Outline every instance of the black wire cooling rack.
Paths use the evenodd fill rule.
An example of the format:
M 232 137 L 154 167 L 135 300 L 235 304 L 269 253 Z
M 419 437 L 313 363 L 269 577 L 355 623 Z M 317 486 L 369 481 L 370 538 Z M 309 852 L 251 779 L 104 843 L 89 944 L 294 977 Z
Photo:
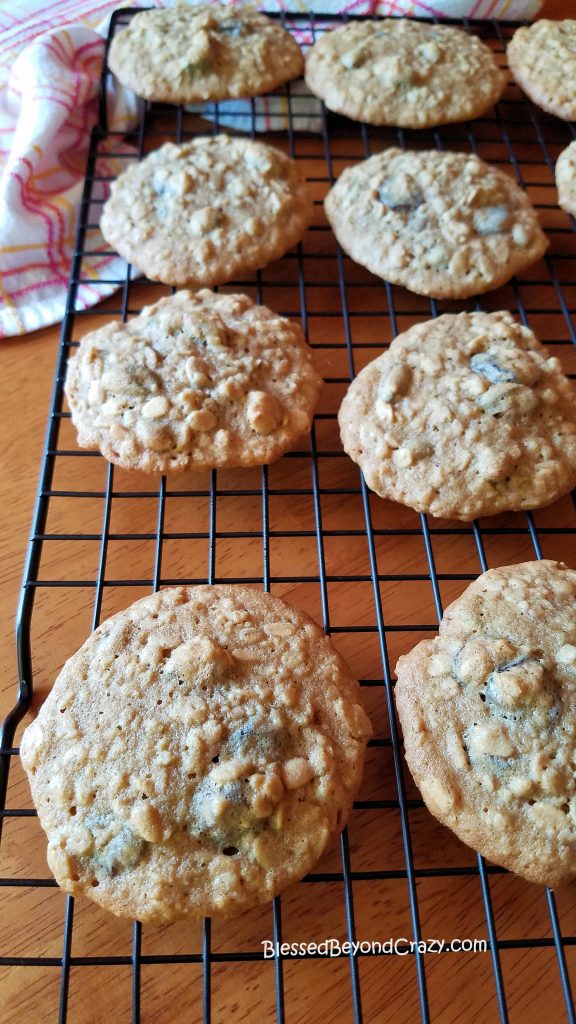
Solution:
M 17 622 L 19 700 L 2 725 L 0 757 L 0 824 L 5 827 L 1 882 L 6 898 L 0 962 L 9 1021 L 20 1020 L 23 1005 L 30 1020 L 72 1021 L 84 999 L 83 1021 L 236 1020 L 233 1001 L 224 1015 L 217 1000 L 228 969 L 235 992 L 250 989 L 248 1021 L 496 1021 L 575 1020 L 569 972 L 576 953 L 576 910 L 569 898 L 532 887 L 471 853 L 427 814 L 405 770 L 394 710 L 392 670 L 396 656 L 435 631 L 444 606 L 487 566 L 544 555 L 576 562 L 576 513 L 570 497 L 550 509 L 462 524 L 436 521 L 373 497 L 337 442 L 336 410 L 350 377 L 399 332 L 418 320 L 456 309 L 511 309 L 560 356 L 567 372 L 576 370 L 572 316 L 576 307 L 576 245 L 573 221 L 557 208 L 553 180 L 554 160 L 575 134 L 572 126 L 541 113 L 512 85 L 495 111 L 471 123 L 418 132 L 370 128 L 317 110 L 319 132 L 300 131 L 309 101 L 293 83 L 280 90 L 281 111 L 264 100 L 210 106 L 202 118 L 186 109 L 141 103 L 138 126 L 129 132 L 107 131 L 107 69 L 102 78 L 99 123 L 92 135 L 39 488 Z M 266 962 L 256 935 L 278 942 L 295 936 L 290 895 L 275 899 L 252 934 L 241 930 L 227 946 L 207 919 L 198 937 L 170 946 L 171 932 L 134 925 L 120 947 L 102 931 L 103 912 L 61 894 L 48 874 L 31 877 L 43 840 L 19 765 L 16 729 L 33 702 L 33 662 L 43 684 L 99 620 L 154 587 L 221 580 L 256 584 L 288 597 L 314 613 L 358 672 L 377 732 L 368 754 L 376 759 L 338 851 L 298 887 L 297 939 L 327 939 L 329 928 L 347 942 L 405 934 L 407 941 L 439 935 L 444 905 L 456 905 L 465 935 L 485 935 L 486 952 L 445 950 L 438 958 L 415 947 L 407 957 L 370 949 L 331 958 L 291 950 Z M 103 311 L 76 309 L 79 284 L 91 281 L 90 262 L 109 252 L 92 244 L 106 180 L 99 158 L 137 159 L 166 139 L 184 140 L 197 133 L 219 132 L 232 113 L 238 126 L 254 136 L 260 127 L 288 154 L 303 162 L 316 199 L 317 220 L 298 249 L 249 279 L 231 283 L 286 315 L 300 320 L 326 378 L 325 398 L 308 442 L 270 468 L 153 482 L 108 466 L 98 454 L 78 450 L 61 390 L 68 356 Z M 374 277 L 344 257 L 322 217 L 321 197 L 343 166 L 390 145 L 471 150 L 493 163 L 510 167 L 539 210 L 552 243 L 549 254 L 521 278 L 479 300 L 457 304 L 423 300 Z M 106 307 L 106 316 L 124 319 L 140 310 L 143 286 L 128 267 Z M 501 57 L 515 25 L 456 22 L 485 39 Z M 278 15 L 305 43 L 339 18 Z M 17 932 L 24 901 L 33 893 L 37 933 Z M 154 518 L 147 531 L 129 529 L 135 506 Z M 135 13 L 127 9 L 114 12 L 109 37 Z M 146 303 L 167 293 L 165 286 L 146 283 Z M 233 578 L 226 571 L 232 552 L 243 571 Z M 60 639 L 59 622 L 71 621 L 72 640 Z M 527 1002 L 522 1002 L 530 969 L 537 978 Z M 268 988 L 260 990 L 255 971 L 265 968 Z M 48 889 L 59 894 L 56 911 L 45 901 Z M 191 1002 L 181 1017 L 177 1006 L 191 989 Z M 82 986 L 90 967 L 93 981 L 87 995 Z M 182 990 L 172 972 L 185 971 Z M 314 1006 L 306 998 L 313 977 Z

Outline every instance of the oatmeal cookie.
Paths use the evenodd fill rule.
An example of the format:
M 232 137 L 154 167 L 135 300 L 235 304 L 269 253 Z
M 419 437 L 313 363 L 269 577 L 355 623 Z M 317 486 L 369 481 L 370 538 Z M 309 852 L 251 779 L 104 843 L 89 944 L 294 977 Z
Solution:
M 82 338 L 77 355 L 68 362 L 65 390 L 81 447 L 99 449 L 108 460 L 129 469 L 159 473 L 267 464 L 278 458 L 310 429 L 322 382 L 313 366 L 311 352 L 299 327 L 241 294 L 220 294 L 204 290 L 194 294 L 183 290 L 148 307 L 128 323 L 111 322 Z
M 493 569 L 480 576 L 445 612 L 437 638 L 423 641 L 397 663 L 396 702 L 404 736 L 407 764 L 430 812 L 480 854 L 530 880 L 554 887 L 576 877 L 576 784 L 574 773 L 576 746 L 576 572 L 555 561 L 539 561 Z
M 407 151 L 391 148 L 345 170 L 325 198 L 325 212 L 340 244 L 348 255 L 375 274 L 416 293 L 439 298 L 462 298 L 496 288 L 543 255 L 548 244 L 528 197 L 506 173 L 488 165 L 475 156 L 458 152 Z
M 576 217 L 576 142 L 573 142 L 565 149 L 560 154 L 557 161 L 555 171 L 556 186 L 558 191 L 559 205 L 567 212 Z
M 426 24 L 406 18 L 393 18 L 375 21 L 352 22 L 320 37 L 307 53 L 305 77 L 310 90 L 323 100 L 329 109 L 357 120 L 374 124 L 414 128 L 422 128 L 479 117 L 499 99 L 506 85 L 507 76 L 498 66 L 491 50 L 477 38 L 451 26 Z
M 306 874 L 345 825 L 360 781 L 370 724 L 360 704 L 358 683 L 320 628 L 300 610 L 251 587 L 221 585 L 171 588 L 143 599 L 103 623 L 65 665 L 37 717 L 22 736 L 21 754 L 42 826 L 48 837 L 48 861 L 58 883 L 70 894 L 84 894 L 117 915 L 148 921 L 169 921 L 186 915 L 228 917 L 268 900 Z
M 378 494 L 410 506 L 420 512 L 466 520 L 505 511 L 542 507 L 570 491 L 576 484 L 576 388 L 562 372 L 558 359 L 550 356 L 531 331 L 517 323 L 509 312 L 447 314 L 414 326 L 394 340 L 387 351 L 365 367 L 352 382 L 339 411 L 341 437 L 346 452 L 361 467 L 368 486 Z
M 312 217 L 312 202 L 298 164 L 275 148 L 259 142 L 220 135 L 216 137 L 201 137 L 182 145 L 167 143 L 127 169 L 112 183 L 110 196 L 103 209 L 100 225 L 103 236 L 126 260 L 135 264 L 151 279 L 177 286 L 212 286 L 263 267 L 281 256 L 301 239 Z
M 530 26 L 517 29 L 507 47 L 507 60 L 514 79 L 535 104 L 550 113 L 567 120 L 576 119 L 576 96 L 574 85 L 576 78 L 576 20 L 568 19 L 555 21 L 540 19 Z
M 304 63 L 299 45 L 287 30 L 254 9 L 214 5 L 146 10 L 135 15 L 127 28 L 116 35 L 110 47 L 109 66 L 121 83 L 148 100 L 180 104 L 253 96 L 270 91 L 285 82 L 302 74 Z

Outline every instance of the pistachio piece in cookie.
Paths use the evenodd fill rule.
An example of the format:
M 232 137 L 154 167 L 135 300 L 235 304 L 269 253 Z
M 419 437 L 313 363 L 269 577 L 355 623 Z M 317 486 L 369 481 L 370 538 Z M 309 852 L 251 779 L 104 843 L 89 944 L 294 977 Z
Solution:
M 321 629 L 305 613 L 255 588 L 223 585 L 168 589 L 147 597 L 104 622 L 65 665 L 37 717 L 22 735 L 21 755 L 48 844 L 48 861 L 57 881 L 68 893 L 84 894 L 117 915 L 148 921 L 169 921 L 186 915 L 228 917 L 267 901 L 307 873 L 346 824 L 361 778 L 370 723 L 361 705 L 358 683 Z
M 266 464 L 276 459 L 310 429 L 322 381 L 313 367 L 311 353 L 298 326 L 241 295 L 219 295 L 206 290 L 194 294 L 184 291 L 159 301 L 126 324 L 111 323 L 83 338 L 76 356 L 69 361 L 65 389 L 81 447 L 98 448 L 108 460 L 128 468 L 157 472 Z
M 430 811 L 476 851 L 527 879 L 555 887 L 576 877 L 576 786 L 573 767 L 576 750 L 576 656 L 576 588 L 576 572 L 555 561 L 538 561 L 490 570 L 479 577 L 445 612 L 437 638 L 423 641 L 397 663 L 396 703 L 403 730 L 407 763 Z
M 528 328 L 522 326 L 507 312 L 447 314 L 419 324 L 397 337 L 386 352 L 362 369 L 349 388 L 338 413 L 343 448 L 362 469 L 367 483 L 376 493 L 432 515 L 466 520 L 507 510 L 535 508 L 549 504 L 576 486 L 576 396 L 573 385 Z

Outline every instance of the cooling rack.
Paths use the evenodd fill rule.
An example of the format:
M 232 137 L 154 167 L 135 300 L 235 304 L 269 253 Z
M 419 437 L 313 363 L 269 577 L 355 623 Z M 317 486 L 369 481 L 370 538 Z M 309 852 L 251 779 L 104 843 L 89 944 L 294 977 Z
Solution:
M 436 631 L 443 608 L 488 566 L 545 556 L 576 563 L 576 509 L 570 497 L 536 513 L 506 515 L 467 524 L 435 520 L 374 497 L 339 446 L 336 411 L 350 378 L 408 325 L 449 310 L 510 308 L 560 357 L 566 372 L 575 372 L 576 245 L 573 221 L 557 207 L 552 173 L 559 151 L 575 137 L 572 126 L 539 112 L 513 85 L 495 110 L 473 122 L 420 132 L 372 128 L 318 110 L 317 132 L 305 131 L 308 99 L 294 83 L 281 90 L 282 113 L 265 100 L 210 106 L 201 117 L 187 109 L 141 103 L 137 128 L 125 133 L 108 131 L 105 68 L 102 80 L 99 122 L 92 135 L 39 487 L 17 621 L 18 701 L 3 725 L 0 748 L 1 876 L 4 901 L 0 966 L 8 1020 L 92 1022 L 277 1021 L 501 1022 L 575 1019 L 570 974 L 576 964 L 576 898 L 530 886 L 468 850 L 428 815 L 405 769 L 394 709 L 392 672 L 397 656 Z M 172 583 L 248 582 L 287 597 L 318 619 L 357 672 L 375 729 L 360 797 L 338 847 L 305 879 L 268 907 L 229 924 L 146 926 L 117 921 L 92 905 L 61 894 L 45 865 L 45 845 L 18 758 L 18 727 L 33 703 L 42 699 L 61 664 L 101 620 L 149 591 Z M 269 140 L 302 163 L 315 197 L 316 221 L 299 247 L 260 273 L 228 285 L 301 322 L 327 385 L 310 439 L 270 468 L 153 479 L 127 473 L 78 448 L 62 394 L 66 360 L 84 333 L 110 318 L 124 320 L 171 290 L 126 271 L 115 295 L 96 311 L 75 308 L 79 283 L 91 283 L 90 262 L 108 252 L 95 235 L 107 176 L 102 158 L 132 161 L 163 142 L 221 130 L 233 116 L 236 128 Z M 477 300 L 455 303 L 421 299 L 374 277 L 341 253 L 322 214 L 322 196 L 343 167 L 390 145 L 467 150 L 511 171 L 536 205 L 552 243 L 547 257 L 510 284 Z M 364 943 L 358 951 L 332 957 L 294 948 L 265 959 L 262 942 L 321 942 L 331 937 Z M 504 44 L 516 26 L 466 20 L 456 23 L 486 39 L 504 64 Z M 340 18 L 278 15 L 305 45 Z M 135 13 L 125 9 L 114 13 L 108 41 Z M 366 946 L 400 936 L 406 942 L 391 952 Z M 441 954 L 425 951 L 417 943 L 432 938 L 447 942 Z M 464 952 L 449 944 L 464 938 Z

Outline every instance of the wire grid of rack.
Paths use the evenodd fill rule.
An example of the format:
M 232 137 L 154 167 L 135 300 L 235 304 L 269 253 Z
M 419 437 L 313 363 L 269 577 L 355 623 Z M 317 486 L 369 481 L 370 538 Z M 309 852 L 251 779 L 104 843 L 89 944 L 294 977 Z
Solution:
M 17 705 L 3 724 L 0 753 L 0 794 L 5 856 L 0 885 L 15 898 L 6 905 L 12 927 L 12 949 L 3 925 L 0 971 L 10 971 L 7 1020 L 21 1019 L 16 1008 L 26 1004 L 33 1020 L 128 1020 L 226 1020 L 236 1016 L 219 1005 L 219 992 L 250 988 L 249 1020 L 370 1021 L 534 1020 L 546 1010 L 553 1019 L 575 1021 L 570 975 L 576 950 L 576 911 L 573 900 L 527 885 L 469 851 L 429 817 L 405 769 L 394 709 L 392 669 L 396 656 L 436 630 L 444 605 L 489 565 L 545 555 L 575 561 L 576 512 L 570 497 L 550 509 L 463 524 L 436 521 L 373 497 L 337 442 L 336 410 L 349 379 L 402 329 L 419 320 L 450 310 L 511 308 L 559 355 L 567 372 L 575 371 L 576 248 L 573 222 L 556 207 L 552 168 L 558 153 L 573 137 L 573 127 L 540 113 L 513 86 L 495 111 L 476 121 L 420 133 L 371 128 L 322 112 L 319 135 L 296 131 L 304 100 L 288 85 L 279 92 L 287 98 L 281 120 L 267 112 L 270 140 L 303 164 L 316 197 L 317 219 L 298 249 L 251 278 L 230 284 L 301 322 L 326 379 L 325 396 L 309 439 L 271 468 L 156 481 L 124 473 L 76 446 L 61 390 L 68 356 L 84 333 L 103 319 L 101 311 L 75 309 L 79 281 L 89 281 L 89 263 L 106 251 L 90 245 L 102 201 L 93 195 L 106 179 L 99 162 L 104 144 L 129 161 L 166 140 L 219 131 L 230 106 L 211 105 L 209 122 L 178 108 L 142 104 L 138 128 L 128 133 L 106 131 L 106 69 L 102 81 L 100 120 L 92 138 L 37 502 L 18 618 L 19 695 Z M 287 597 L 314 614 L 357 670 L 377 734 L 370 744 L 366 783 L 338 848 L 315 872 L 266 910 L 219 939 L 208 919 L 198 932 L 119 926 L 90 905 L 76 907 L 42 868 L 43 840 L 19 765 L 16 730 L 32 701 L 32 669 L 44 683 L 100 620 L 148 591 L 173 583 L 250 582 Z M 390 145 L 465 149 L 513 170 L 539 209 L 553 244 L 544 260 L 498 292 L 459 304 L 420 299 L 373 277 L 342 255 L 322 216 L 321 198 L 342 167 Z M 264 961 L 261 939 L 320 941 L 334 934 L 347 941 L 403 935 L 410 941 L 431 937 L 459 922 L 465 935 L 485 935 L 488 952 L 443 952 L 436 960 L 416 946 L 407 957 L 364 950 L 331 958 L 293 950 Z M 129 269 L 106 306 L 106 316 L 124 320 L 170 289 L 138 280 Z M 458 24 L 486 39 L 501 56 L 514 26 L 465 21 Z M 548 978 L 540 1003 L 532 992 L 532 1014 L 516 990 L 517 968 Z M 284 23 L 312 41 L 318 28 L 343 19 L 279 15 Z M 18 916 L 33 893 L 27 912 L 38 922 L 39 952 L 35 934 L 18 934 Z M 235 111 L 255 137 L 260 108 L 252 101 Z M 128 9 L 114 13 L 109 37 L 134 14 Z M 455 901 L 460 909 L 447 919 L 441 908 Z M 453 1011 L 442 1004 L 439 992 L 449 992 Z M 298 973 L 295 967 L 308 961 L 315 973 Z M 511 967 L 505 959 L 515 952 L 524 958 Z M 171 971 L 185 970 L 182 989 Z M 94 997 L 88 1016 L 78 1008 Z M 91 967 L 92 988 L 81 988 Z

